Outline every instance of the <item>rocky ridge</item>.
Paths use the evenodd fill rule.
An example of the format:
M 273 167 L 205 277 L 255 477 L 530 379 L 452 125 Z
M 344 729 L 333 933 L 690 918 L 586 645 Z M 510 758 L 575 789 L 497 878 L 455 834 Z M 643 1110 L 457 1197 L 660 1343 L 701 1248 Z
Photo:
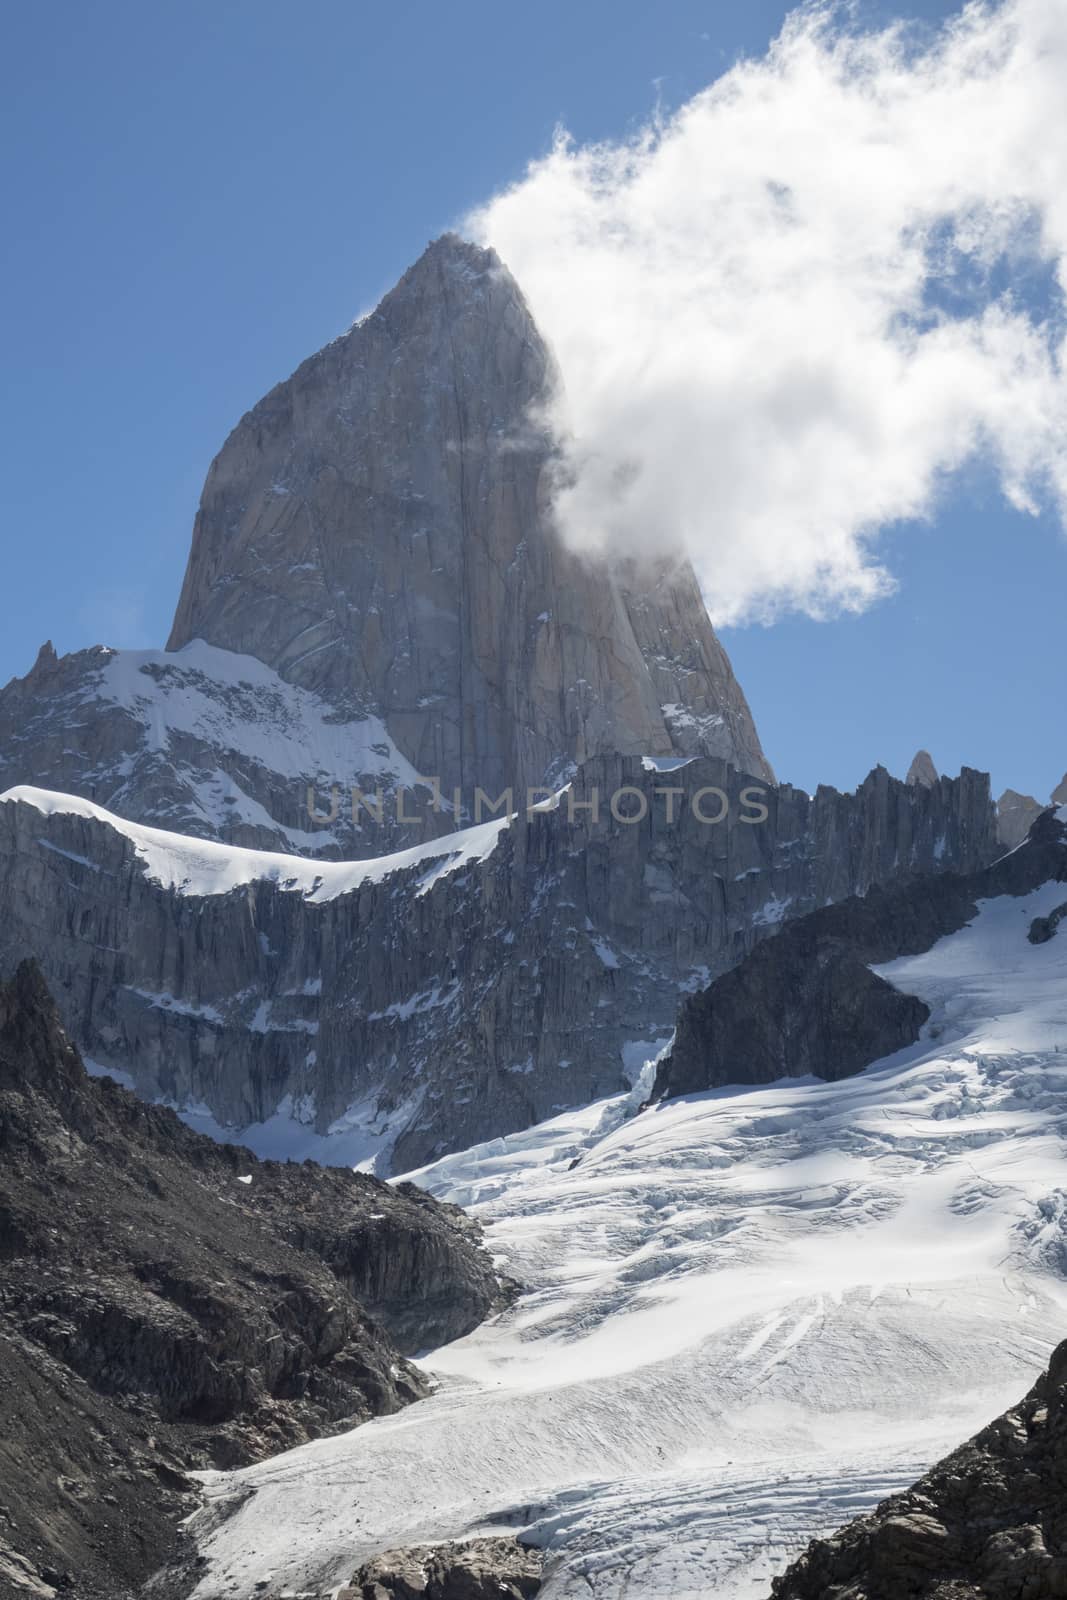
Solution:
M 192 1469 L 242 1464 L 405 1405 L 425 1393 L 425 1379 L 401 1354 L 469 1332 L 505 1295 L 468 1219 L 406 1185 L 396 1189 L 354 1173 L 260 1163 L 246 1150 L 214 1143 L 110 1081 L 88 1078 L 35 966 L 27 961 L 0 990 L 0 1263 L 0 1597 L 69 1594 L 88 1600 L 120 1600 L 174 1551 L 177 1519 L 195 1504 Z
M 450 812 L 433 810 L 431 792 L 395 746 L 379 718 L 346 719 L 318 695 L 288 683 L 258 660 L 195 642 L 180 651 L 117 651 L 99 647 L 60 657 L 46 643 L 30 673 L 0 689 L 0 786 L 29 783 L 97 802 L 129 820 L 241 846 L 332 858 L 379 853 L 400 834 L 431 837 L 455 826 Z M 364 806 L 353 821 L 351 790 L 381 796 L 382 823 Z M 402 791 L 413 823 L 398 827 L 396 817 Z M 345 798 L 331 821 L 333 790 Z
M 330 889 L 330 873 L 352 874 L 348 867 L 314 869 L 294 858 L 244 856 L 162 835 L 154 842 L 78 802 L 16 791 L 0 802 L 0 970 L 25 950 L 39 957 L 72 1034 L 93 1060 L 130 1075 L 144 1097 L 208 1109 L 219 1124 L 243 1130 L 277 1115 L 295 1138 L 327 1136 L 321 1153 L 351 1161 L 359 1137 L 401 1171 L 618 1090 L 673 1029 L 680 997 L 730 967 L 790 918 L 885 882 L 902 870 L 976 869 L 996 853 L 988 780 L 971 771 L 928 787 L 904 785 L 879 769 L 851 796 L 823 787 L 813 797 L 784 784 L 746 807 L 754 781 L 711 759 L 660 774 L 634 758 L 587 763 L 557 804 L 454 840 L 455 857 L 390 858 Z M 612 815 L 610 799 L 619 794 L 619 815 L 647 812 L 636 824 Z
M 1031 796 L 1022 794 L 1008 787 L 997 800 L 998 837 L 1006 849 L 1014 849 L 1025 840 L 1034 822 L 1047 808 Z

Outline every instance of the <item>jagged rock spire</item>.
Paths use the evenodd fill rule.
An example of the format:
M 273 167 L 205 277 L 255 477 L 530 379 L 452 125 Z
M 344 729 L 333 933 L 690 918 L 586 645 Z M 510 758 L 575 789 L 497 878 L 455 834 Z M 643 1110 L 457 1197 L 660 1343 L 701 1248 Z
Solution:
M 555 533 L 547 488 L 554 443 L 536 417 L 557 381 L 554 363 L 515 281 L 496 255 L 449 234 L 433 243 L 373 313 L 302 365 L 241 420 L 209 470 L 169 649 L 196 639 L 251 655 L 350 712 L 375 714 L 415 769 L 465 791 L 551 782 L 575 763 L 600 754 L 716 754 L 765 779 L 772 778 L 742 692 L 712 630 L 692 569 L 680 561 L 650 571 L 606 570 L 564 548 Z
M 1004 791 L 997 802 L 997 835 L 1000 842 L 1008 849 L 1014 849 L 1026 839 L 1035 820 L 1046 808 L 1032 796 L 1020 793 L 1009 788 Z
M 929 752 L 921 748 L 916 754 L 908 771 L 906 782 L 910 785 L 919 785 L 925 787 L 931 787 L 938 782 L 939 774 Z

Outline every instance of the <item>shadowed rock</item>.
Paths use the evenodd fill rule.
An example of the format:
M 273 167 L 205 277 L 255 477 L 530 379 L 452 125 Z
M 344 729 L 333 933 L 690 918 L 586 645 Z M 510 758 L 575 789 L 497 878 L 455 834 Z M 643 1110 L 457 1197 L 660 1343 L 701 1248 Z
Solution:
M 145 1104 L 110 1080 L 88 1078 L 33 963 L 24 963 L 0 992 L 0 1474 L 5 1517 L 0 1526 L 0 1595 L 72 1590 L 83 1600 L 125 1597 L 173 1550 L 178 1517 L 193 1507 L 192 1469 L 237 1465 L 401 1407 L 425 1393 L 424 1377 L 399 1352 L 471 1329 L 502 1295 L 474 1228 L 454 1209 L 355 1174 L 261 1163 L 235 1146 L 220 1146 L 185 1127 L 171 1111 Z M 352 1292 L 358 1285 L 375 1315 Z
M 1067 915 L 1067 903 L 1057 907 L 1046 917 L 1038 917 L 1033 920 L 1028 935 L 1029 941 L 1033 944 L 1041 944 L 1049 942 L 1055 935 L 1059 926 Z

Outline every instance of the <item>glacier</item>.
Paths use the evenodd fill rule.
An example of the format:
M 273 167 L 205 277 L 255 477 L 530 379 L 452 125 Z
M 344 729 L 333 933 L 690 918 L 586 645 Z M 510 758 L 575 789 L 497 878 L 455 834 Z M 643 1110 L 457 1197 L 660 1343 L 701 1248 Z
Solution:
M 428 1191 L 467 1206 L 483 1225 L 498 1263 L 524 1285 L 516 1304 L 461 1341 L 422 1355 L 436 1392 L 413 1408 L 233 1474 L 205 1474 L 206 1505 L 189 1523 L 207 1564 L 195 1600 L 329 1593 L 375 1550 L 504 1529 L 543 1546 L 549 1559 L 543 1599 L 755 1600 L 807 1539 L 876 1504 L 1017 1398 L 1039 1372 L 1067 1324 L 1067 936 L 1034 946 L 1027 930 L 1066 898 L 1063 883 L 981 903 L 974 922 L 924 953 L 877 969 L 932 1007 L 920 1043 L 840 1083 L 793 1079 L 746 1091 L 731 1087 L 642 1109 L 651 1067 L 623 1094 L 441 1160 L 412 1175 Z

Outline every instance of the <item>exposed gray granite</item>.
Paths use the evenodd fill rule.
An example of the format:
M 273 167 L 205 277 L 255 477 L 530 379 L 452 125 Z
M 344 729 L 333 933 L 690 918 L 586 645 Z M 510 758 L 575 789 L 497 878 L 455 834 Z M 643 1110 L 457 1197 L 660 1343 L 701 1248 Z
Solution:
M 484 858 L 444 873 L 420 862 L 321 902 L 266 879 L 215 895 L 182 894 L 151 881 L 130 839 L 106 822 L 64 813 L 48 816 L 26 801 L 0 803 L 0 968 L 31 952 L 40 959 L 70 1029 L 91 1058 L 131 1073 L 141 1094 L 206 1107 L 236 1130 L 284 1108 L 324 1130 L 356 1104 L 360 1119 L 396 1134 L 395 1170 L 408 1170 L 437 1154 L 533 1124 L 560 1108 L 621 1090 L 633 1041 L 667 1041 L 682 996 L 730 967 L 789 918 L 889 881 L 904 870 L 975 869 L 997 853 L 987 778 L 969 771 L 931 787 L 907 786 L 878 768 L 853 795 L 821 787 L 813 798 L 787 785 L 765 791 L 766 820 L 739 800 L 753 781 L 710 759 L 668 774 L 649 772 L 633 757 L 588 763 L 558 808 L 516 820 Z M 649 811 L 640 824 L 618 822 L 608 798 L 628 785 Z M 722 807 L 710 785 L 732 801 L 719 825 L 700 823 L 693 802 L 709 817 Z M 587 808 L 599 790 L 599 820 Z

